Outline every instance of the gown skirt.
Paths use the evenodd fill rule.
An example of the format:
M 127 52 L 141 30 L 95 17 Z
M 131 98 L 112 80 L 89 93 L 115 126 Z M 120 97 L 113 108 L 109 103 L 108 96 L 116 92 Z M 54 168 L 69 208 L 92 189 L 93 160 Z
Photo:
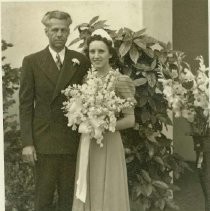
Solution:
M 79 148 L 77 158 L 77 163 L 75 185 L 75 191 L 73 204 L 72 211 L 130 211 L 128 188 L 127 174 L 125 158 L 124 150 L 122 140 L 119 131 L 113 132 L 115 133 L 109 132 L 105 133 L 102 142 L 104 147 L 100 147 L 95 140 L 91 140 L 90 146 L 89 157 L 89 161 L 87 173 L 87 192 L 86 199 L 85 203 L 76 198 L 76 184 L 78 176 L 79 163 L 80 155 L 80 145 Z M 115 87 L 114 88 L 117 96 L 125 99 L 129 98 L 133 99 L 134 104 L 136 102 L 134 97 L 135 91 L 135 87 L 133 82 L 128 76 L 120 74 L 116 81 Z M 134 115 L 134 108 L 123 109 L 122 113 Z
M 108 132 L 104 134 L 103 147 L 101 147 L 97 144 L 95 140 L 91 140 L 90 147 L 89 157 L 89 161 L 87 173 L 87 189 L 86 202 L 84 203 L 76 198 L 76 194 L 74 194 L 74 199 L 73 204 L 72 211 L 130 211 L 128 189 L 127 174 L 124 150 L 120 134 L 117 130 L 116 132 Z M 80 147 L 79 147 L 77 159 L 77 165 L 75 185 L 75 192 L 76 190 L 76 183 L 78 176 L 78 167 L 80 155 Z

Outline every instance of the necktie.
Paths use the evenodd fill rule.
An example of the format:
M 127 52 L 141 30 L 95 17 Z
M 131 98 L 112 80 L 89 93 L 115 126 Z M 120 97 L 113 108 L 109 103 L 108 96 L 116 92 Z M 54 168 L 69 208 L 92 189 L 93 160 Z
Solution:
M 57 52 L 56 57 L 56 64 L 59 70 L 61 70 L 62 66 L 62 62 L 61 61 L 60 56 Z

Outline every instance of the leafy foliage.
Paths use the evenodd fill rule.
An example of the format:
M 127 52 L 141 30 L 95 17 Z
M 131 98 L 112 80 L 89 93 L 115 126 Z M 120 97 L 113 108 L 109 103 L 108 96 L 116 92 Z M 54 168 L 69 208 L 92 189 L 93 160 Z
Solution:
M 21 154 L 20 133 L 18 125 L 15 114 L 10 115 L 10 108 L 14 105 L 15 101 L 13 96 L 19 87 L 19 69 L 10 67 L 10 64 L 4 62 L 6 58 L 3 55 L 2 60 L 2 73 L 3 95 L 3 108 L 4 116 L 3 114 L 4 132 L 4 144 L 5 148 L 4 152 L 5 170 L 5 207 L 6 211 L 33 211 L 33 193 L 34 191 L 33 176 L 31 167 L 21 161 Z M 8 48 L 13 46 L 13 45 L 2 40 L 2 51 L 4 51 Z
M 167 98 L 169 108 L 173 111 L 175 117 L 182 117 L 186 119 L 190 123 L 192 130 L 191 135 L 195 135 L 204 136 L 208 135 L 208 129 L 210 125 L 210 121 L 209 88 L 209 80 L 208 76 L 209 72 L 209 68 L 205 66 L 203 56 L 198 56 L 195 60 L 199 61 L 199 65 L 195 68 L 191 68 L 189 64 L 182 59 L 186 56 L 181 52 L 173 55 L 176 59 L 174 63 L 173 61 L 169 64 L 173 67 L 172 71 L 166 67 L 162 68 L 160 65 L 161 74 L 159 75 L 163 77 L 158 81 L 162 82 L 164 88 L 163 90 L 166 100 Z
M 99 16 L 93 18 L 89 23 L 82 23 L 75 28 L 79 30 L 80 35 L 72 44 L 81 41 L 79 47 L 85 48 L 87 39 L 95 29 L 102 28 L 106 30 L 113 39 L 115 47 L 119 56 L 120 62 L 117 66 L 123 73 L 129 75 L 133 80 L 136 87 L 136 95 L 137 105 L 135 110 L 136 122 L 135 128 L 127 130 L 122 133 L 124 138 L 126 156 L 129 182 L 130 192 L 132 200 L 140 201 L 145 211 L 156 207 L 158 210 L 164 210 L 168 207 L 178 210 L 178 207 L 172 198 L 172 192 L 180 189 L 172 184 L 173 178 L 177 179 L 186 168 L 189 168 L 182 158 L 173 152 L 172 140 L 166 137 L 162 132 L 163 128 L 173 123 L 168 115 L 168 103 L 164 97 L 162 84 L 158 82 L 160 70 L 159 65 L 163 67 L 168 67 L 170 63 L 175 58 L 171 56 L 176 52 L 171 49 L 171 44 L 161 42 L 145 34 L 145 28 L 135 32 L 128 28 L 122 28 L 116 31 L 111 30 L 106 26 L 104 21 L 98 21 Z M 97 21 L 97 27 L 93 24 Z M 85 27 L 83 30 L 81 26 Z

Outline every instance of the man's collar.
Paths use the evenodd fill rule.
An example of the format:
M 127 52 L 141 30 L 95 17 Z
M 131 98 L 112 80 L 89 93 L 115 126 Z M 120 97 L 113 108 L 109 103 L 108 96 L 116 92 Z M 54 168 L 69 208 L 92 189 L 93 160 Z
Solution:
M 62 64 L 63 63 L 65 55 L 66 48 L 65 47 L 58 53 L 55 51 L 49 46 L 49 50 L 55 62 L 56 60 L 56 55 L 59 54 Z

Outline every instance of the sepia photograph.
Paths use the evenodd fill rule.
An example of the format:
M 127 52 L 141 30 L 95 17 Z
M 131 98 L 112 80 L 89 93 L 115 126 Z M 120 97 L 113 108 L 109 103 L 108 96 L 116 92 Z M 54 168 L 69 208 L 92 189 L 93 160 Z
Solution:
M 1 185 L 2 210 L 9 211 L 177 211 L 210 211 L 210 140 L 209 33 L 208 0 L 140 0 L 102 1 L 98 0 L 62 1 L 6 1 L 1 1 L 1 45 L 2 139 L 2 160 Z

